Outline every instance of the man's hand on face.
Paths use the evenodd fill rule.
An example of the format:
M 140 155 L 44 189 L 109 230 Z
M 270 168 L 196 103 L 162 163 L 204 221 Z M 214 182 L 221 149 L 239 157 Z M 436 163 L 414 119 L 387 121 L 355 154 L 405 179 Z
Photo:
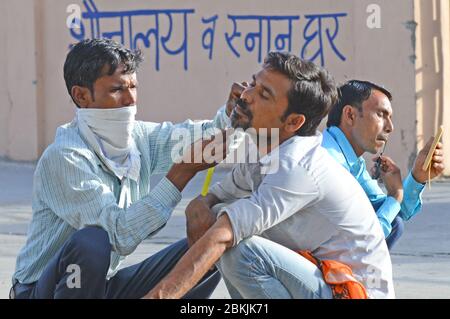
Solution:
M 394 197 L 400 204 L 403 199 L 403 186 L 400 169 L 398 167 L 392 159 L 386 156 L 381 156 L 380 178 L 381 178 L 385 186 L 389 196 Z M 374 163 L 377 161 L 378 157 L 373 158 Z M 376 167 L 372 167 L 372 175 Z
M 418 154 L 415 161 L 412 172 L 412 175 L 417 182 L 424 184 L 428 179 L 428 171 L 423 170 L 422 167 L 433 142 L 434 137 L 431 137 L 426 144 Z M 444 162 L 444 156 L 443 147 L 442 143 L 438 143 L 435 150 L 432 159 L 431 164 L 430 178 L 432 179 L 438 176 L 443 172 L 445 167 Z
M 178 189 L 180 191 L 182 191 L 186 185 L 198 172 L 215 166 L 219 163 L 226 157 L 228 149 L 228 143 L 227 138 L 232 130 L 233 129 L 223 130 L 214 136 L 209 140 L 202 139 L 198 140 L 191 145 L 183 155 L 180 162 L 173 165 L 166 176 Z
M 221 132 L 215 135 L 210 139 L 206 139 L 198 140 L 195 142 L 186 150 L 181 159 L 180 165 L 183 165 L 186 170 L 189 170 L 195 173 L 215 166 L 225 158 L 227 153 L 226 132 L 225 130 L 221 130 Z
M 245 88 L 249 86 L 248 82 L 243 82 L 239 83 L 235 81 L 232 85 L 230 93 L 228 99 L 226 103 L 226 112 L 228 116 L 230 116 L 232 111 L 236 104 L 237 99 L 239 99 L 242 93 L 245 89 Z

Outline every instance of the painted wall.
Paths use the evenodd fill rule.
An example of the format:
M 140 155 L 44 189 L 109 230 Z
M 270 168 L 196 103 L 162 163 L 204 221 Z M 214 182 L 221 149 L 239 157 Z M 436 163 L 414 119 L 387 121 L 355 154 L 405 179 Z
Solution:
M 109 36 L 131 48 L 141 48 L 146 58 L 138 74 L 139 84 L 138 119 L 153 121 L 211 118 L 226 99 L 232 82 L 250 80 L 269 50 L 288 50 L 328 68 L 340 82 L 355 78 L 366 79 L 383 84 L 393 92 L 394 124 L 396 129 L 385 152 L 396 160 L 404 172 L 411 165 L 416 153 L 418 131 L 425 135 L 432 131 L 430 121 L 437 116 L 441 122 L 443 115 L 434 115 L 436 102 L 431 99 L 435 92 L 418 90 L 418 94 L 430 99 L 430 114 L 419 123 L 420 106 L 416 104 L 417 61 L 415 49 L 417 10 L 428 11 L 431 1 L 405 0 L 400 1 L 378 0 L 374 9 L 372 0 L 330 1 L 249 0 L 244 2 L 236 0 L 154 1 L 60 0 L 6 0 L 0 2 L 0 10 L 7 13 L 0 21 L 0 69 L 4 75 L 0 80 L 0 156 L 18 160 L 36 160 L 48 144 L 52 142 L 56 127 L 73 119 L 75 108 L 66 90 L 63 78 L 62 67 L 70 45 L 83 38 Z M 81 15 L 81 28 L 68 28 L 67 24 L 78 11 Z M 381 28 L 377 28 L 373 13 L 380 8 Z M 421 15 L 420 29 L 432 23 L 428 17 Z M 431 74 L 433 86 L 439 86 L 440 80 Z M 444 109 L 443 101 L 438 108 Z
M 450 175 L 450 22 L 449 18 L 450 14 L 450 2 L 447 0 L 436 0 L 426 1 L 415 0 L 415 21 L 417 22 L 416 35 L 416 61 L 415 65 L 416 81 L 416 94 L 417 132 L 417 140 L 418 148 L 421 148 L 430 136 L 434 135 L 440 125 L 444 125 L 445 128 L 443 137 L 444 145 L 444 151 L 446 155 L 446 166 L 445 175 Z
M 36 97 L 38 88 L 36 74 L 35 17 L 33 0 L 14 1 L 0 1 L 0 11 L 2 15 L 0 22 L 0 137 L 0 156 L 18 160 L 32 160 L 37 158 L 41 151 L 38 147 L 37 139 L 38 129 L 46 130 L 38 124 L 37 113 L 38 105 Z

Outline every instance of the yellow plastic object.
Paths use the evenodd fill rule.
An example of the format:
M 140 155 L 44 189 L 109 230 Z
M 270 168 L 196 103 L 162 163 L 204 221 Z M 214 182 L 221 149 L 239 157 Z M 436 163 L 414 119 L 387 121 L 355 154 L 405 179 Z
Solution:
M 212 177 L 214 173 L 215 167 L 214 167 L 207 169 L 207 172 L 202 189 L 201 194 L 202 196 L 206 196 L 208 194 L 209 188 L 212 178 Z

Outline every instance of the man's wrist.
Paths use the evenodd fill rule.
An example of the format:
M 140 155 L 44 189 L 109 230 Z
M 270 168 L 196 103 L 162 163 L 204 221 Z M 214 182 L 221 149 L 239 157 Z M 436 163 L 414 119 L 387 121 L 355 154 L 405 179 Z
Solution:
M 399 190 L 392 192 L 388 193 L 388 197 L 389 196 L 393 198 L 398 202 L 401 203 L 403 199 L 403 190 Z
M 184 164 L 173 164 L 173 165 L 165 177 L 174 184 L 177 189 L 181 192 L 189 181 L 196 175 L 196 171 L 190 168 Z
M 426 180 L 422 180 L 416 176 L 418 176 L 418 175 L 415 171 L 415 170 L 414 168 L 411 172 L 411 175 L 415 182 L 416 182 L 423 185 L 426 183 Z
M 414 177 L 411 171 L 409 173 L 403 182 L 403 186 L 404 194 L 406 197 L 407 195 L 409 199 L 414 199 L 418 200 L 421 194 L 424 190 L 425 188 L 425 184 L 418 182 Z

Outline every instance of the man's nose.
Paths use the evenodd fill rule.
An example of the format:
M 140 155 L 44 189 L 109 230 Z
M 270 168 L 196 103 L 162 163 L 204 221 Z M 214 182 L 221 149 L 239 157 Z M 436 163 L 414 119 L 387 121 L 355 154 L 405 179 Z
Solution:
M 388 118 L 385 124 L 385 130 L 387 133 L 391 133 L 394 129 L 394 126 L 392 120 L 389 118 Z
M 122 98 L 122 104 L 125 106 L 130 106 L 135 105 L 137 101 L 137 97 L 136 90 L 132 88 L 128 88 L 124 90 Z

